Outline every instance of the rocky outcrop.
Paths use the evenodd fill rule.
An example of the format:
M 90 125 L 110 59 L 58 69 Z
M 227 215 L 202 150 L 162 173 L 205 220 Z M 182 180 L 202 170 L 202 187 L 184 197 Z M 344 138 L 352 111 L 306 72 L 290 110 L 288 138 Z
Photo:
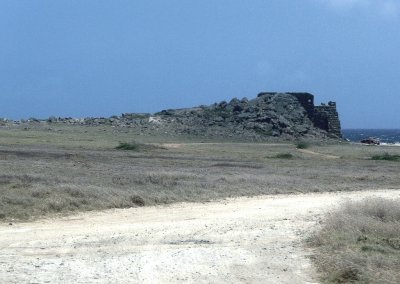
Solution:
M 121 128 L 125 127 L 138 129 L 142 133 L 151 135 L 152 133 L 159 132 L 171 135 L 191 135 L 214 138 L 232 137 L 244 140 L 261 141 L 276 137 L 286 139 L 311 138 L 322 138 L 326 137 L 337 138 L 341 137 L 340 123 L 335 103 L 331 102 L 327 105 L 314 106 L 314 95 L 307 93 L 278 93 L 267 92 L 259 94 L 255 99 L 250 100 L 246 98 L 240 99 L 235 98 L 228 102 L 222 102 L 207 106 L 201 106 L 192 108 L 164 110 L 155 114 L 125 113 L 120 116 L 114 116 L 107 118 L 84 118 L 80 119 L 52 117 L 44 121 L 29 118 L 28 123 L 40 123 L 55 124 L 60 123 L 72 125 L 82 125 L 93 126 L 110 125 Z
M 313 136 L 319 135 L 321 131 L 316 130 L 305 109 L 296 97 L 290 95 L 277 93 L 271 94 L 262 95 L 253 100 L 243 99 L 233 99 L 229 102 L 222 102 L 211 105 L 194 108 L 174 110 L 165 110 L 155 114 L 165 124 L 174 124 L 174 129 L 184 128 L 180 130 L 192 134 L 204 134 L 208 136 L 245 136 L 254 138 L 265 137 L 281 137 L 288 138 L 292 137 Z

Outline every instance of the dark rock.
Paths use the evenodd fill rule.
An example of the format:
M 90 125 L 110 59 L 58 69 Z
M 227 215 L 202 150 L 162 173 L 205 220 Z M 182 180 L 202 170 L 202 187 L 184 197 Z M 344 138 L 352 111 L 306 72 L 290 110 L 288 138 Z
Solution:
M 379 139 L 371 137 L 369 137 L 369 138 L 361 140 L 360 142 L 364 144 L 373 145 L 380 145 L 380 143 Z

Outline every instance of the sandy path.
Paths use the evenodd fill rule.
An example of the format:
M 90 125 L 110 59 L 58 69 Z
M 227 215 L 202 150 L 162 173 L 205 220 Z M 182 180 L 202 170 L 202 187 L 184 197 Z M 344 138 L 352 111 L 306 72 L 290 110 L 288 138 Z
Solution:
M 339 156 L 331 155 L 320 153 L 305 149 L 297 149 L 298 151 L 302 153 L 314 155 L 322 157 L 329 159 L 338 159 L 341 157 Z
M 238 198 L 225 201 L 200 204 L 181 203 L 163 207 L 153 207 L 113 210 L 105 212 L 87 213 L 67 218 L 9 225 L 0 225 L 0 283 L 148 283 L 183 282 L 200 283 L 315 283 L 315 273 L 307 256 L 312 252 L 302 246 L 302 242 L 312 230 L 317 229 L 322 214 L 346 198 L 356 199 L 375 195 L 400 198 L 400 190 L 386 190 L 346 193 L 334 193 L 270 196 L 251 198 Z
M 181 148 L 182 146 L 193 145 L 230 145 L 228 144 L 237 145 L 245 145 L 249 144 L 244 142 L 243 143 L 237 142 L 230 142 L 232 143 L 226 142 L 223 143 L 219 142 L 204 142 L 202 143 L 193 142 L 189 143 L 162 143 L 164 144 L 151 143 L 149 144 L 160 145 L 163 147 L 170 148 Z M 276 146 L 287 146 L 291 144 L 283 143 L 257 143 L 258 146 L 262 146 L 260 145 L 267 146 L 271 146 L 269 147 Z

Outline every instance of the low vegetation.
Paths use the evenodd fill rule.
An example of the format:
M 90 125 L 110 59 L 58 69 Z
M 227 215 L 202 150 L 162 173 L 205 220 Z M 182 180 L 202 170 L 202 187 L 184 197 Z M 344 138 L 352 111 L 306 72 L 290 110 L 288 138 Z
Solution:
M 168 133 L 160 132 L 158 136 L 147 136 L 133 128 L 61 126 L 53 125 L 51 130 L 38 124 L 35 129 L 25 130 L 21 128 L 12 129 L 0 128 L 0 219 L 4 222 L 35 219 L 58 214 L 70 214 L 81 211 L 143 206 L 176 202 L 201 202 L 238 196 L 251 196 L 268 194 L 345 191 L 379 188 L 397 188 L 400 183 L 400 166 L 393 162 L 378 162 L 365 158 L 383 153 L 381 147 L 365 147 L 358 145 L 312 143 L 313 154 L 306 151 L 294 151 L 294 144 L 289 142 L 273 143 L 246 143 L 227 141 L 210 141 L 188 140 L 184 137 L 170 137 Z M 388 155 L 400 155 L 400 147 L 386 147 Z M 343 159 L 328 159 L 315 153 L 326 155 L 340 155 Z
M 395 201 L 378 198 L 374 198 L 356 202 L 348 202 L 339 210 L 330 214 L 323 226 L 322 230 L 310 239 L 311 244 L 316 248 L 317 253 L 314 261 L 321 273 L 324 282 L 331 283 L 400 283 L 400 200 Z
M 311 145 L 307 142 L 301 141 L 297 143 L 296 146 L 297 149 L 308 149 L 310 146 Z
M 157 149 L 164 149 L 164 148 L 154 145 L 150 144 L 140 143 L 134 141 L 129 143 L 124 142 L 120 142 L 118 146 L 115 147 L 115 149 L 119 150 L 138 151 L 143 151 Z
M 137 150 L 139 149 L 139 145 L 136 143 L 121 143 L 115 148 L 118 150 Z
M 393 161 L 400 161 L 400 155 L 390 154 L 386 152 L 383 154 L 377 154 L 372 156 L 371 158 L 372 160 L 376 160 Z
M 279 153 L 275 155 L 274 158 L 283 159 L 290 159 L 294 158 L 293 154 L 289 153 Z

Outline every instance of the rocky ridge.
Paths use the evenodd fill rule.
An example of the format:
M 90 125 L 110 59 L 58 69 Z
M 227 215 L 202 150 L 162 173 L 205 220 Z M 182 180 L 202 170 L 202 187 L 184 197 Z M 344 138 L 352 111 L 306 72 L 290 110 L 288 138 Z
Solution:
M 231 137 L 254 141 L 262 141 L 275 138 L 286 139 L 313 138 L 340 138 L 340 124 L 337 116 L 336 107 L 325 108 L 330 111 L 329 116 L 321 116 L 321 111 L 318 111 L 318 120 L 314 121 L 313 111 L 313 95 L 305 93 L 260 93 L 258 97 L 250 100 L 246 98 L 240 99 L 235 98 L 228 102 L 224 101 L 207 106 L 201 106 L 192 108 L 163 110 L 155 114 L 125 113 L 120 116 L 114 116 L 107 118 L 94 118 L 90 117 L 78 119 L 71 118 L 51 117 L 45 120 L 41 120 L 32 118 L 25 121 L 10 121 L 4 120 L 0 123 L 4 125 L 9 123 L 20 124 L 60 124 L 94 126 L 108 125 L 121 128 L 137 128 L 143 133 L 149 134 L 157 132 L 166 133 L 170 135 L 188 135 L 217 138 Z M 335 128 L 336 132 L 331 131 L 329 127 L 331 118 L 336 112 Z M 309 100 L 305 104 L 305 97 Z M 321 118 L 327 120 L 321 122 Z M 338 133 L 336 123 L 339 128 Z M 319 106 L 314 108 L 318 110 Z

